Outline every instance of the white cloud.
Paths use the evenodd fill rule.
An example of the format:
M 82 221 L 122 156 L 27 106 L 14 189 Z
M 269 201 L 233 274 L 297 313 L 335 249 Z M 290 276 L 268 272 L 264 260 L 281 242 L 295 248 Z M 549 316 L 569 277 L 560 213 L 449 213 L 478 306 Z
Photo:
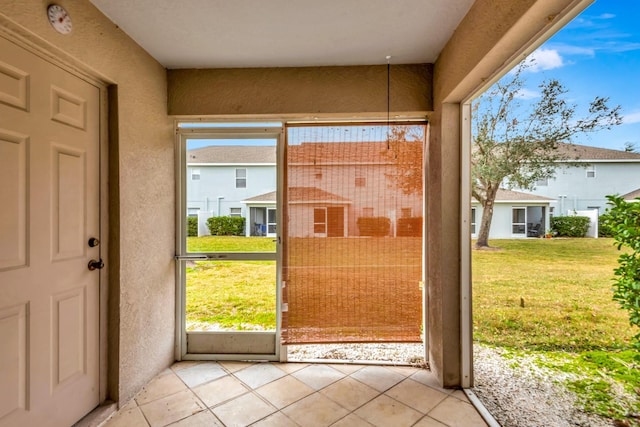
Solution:
M 532 99 L 540 97 L 540 93 L 536 91 L 524 88 L 522 89 L 521 89 L 515 94 L 515 98 L 526 100 Z
M 527 71 L 533 72 L 537 72 L 559 68 L 565 65 L 563 59 L 556 49 L 538 49 L 529 55 L 528 59 L 532 61 L 532 66 Z
M 611 13 L 604 13 L 595 18 L 600 19 L 611 19 L 615 18 L 616 15 Z
M 583 55 L 592 57 L 595 56 L 595 49 L 592 47 L 580 46 L 565 44 L 553 44 L 554 50 L 565 55 Z
M 631 113 L 624 116 L 623 117 L 623 124 L 627 124 L 640 123 L 640 112 L 634 112 L 636 113 Z

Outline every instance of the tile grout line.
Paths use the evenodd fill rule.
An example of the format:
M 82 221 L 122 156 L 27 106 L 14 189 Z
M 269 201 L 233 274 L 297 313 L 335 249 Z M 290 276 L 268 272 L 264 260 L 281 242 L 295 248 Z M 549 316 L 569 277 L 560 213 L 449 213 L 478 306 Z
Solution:
M 224 426 L 225 425 L 216 415 L 212 410 L 200 397 L 182 378 L 177 372 L 183 370 L 190 369 L 188 368 L 181 369 L 177 371 L 173 370 L 170 366 L 172 372 L 187 388 L 193 395 L 204 407 L 204 409 L 194 414 L 189 415 L 181 419 L 174 422 L 175 423 L 183 420 L 202 412 L 207 411 L 219 422 Z M 218 366 L 225 372 L 229 375 L 231 374 L 226 368 L 217 362 L 213 363 Z M 225 377 L 220 377 L 204 383 L 198 385 L 198 386 L 210 383 Z M 193 367 L 198 366 L 207 362 L 201 362 L 193 365 Z M 144 413 L 141 408 L 140 410 L 144 417 Z M 177 392 L 170 395 L 174 395 L 180 392 Z M 147 420 L 149 426 L 151 425 Z

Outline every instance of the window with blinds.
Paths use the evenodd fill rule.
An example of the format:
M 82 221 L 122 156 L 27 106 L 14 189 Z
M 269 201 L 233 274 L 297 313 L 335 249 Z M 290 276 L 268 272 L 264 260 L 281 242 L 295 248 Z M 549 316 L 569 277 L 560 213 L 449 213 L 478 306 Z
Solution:
M 422 342 L 422 291 L 423 159 L 423 152 L 427 131 L 427 124 L 413 124 L 382 124 L 302 126 L 288 126 L 286 133 L 285 164 L 285 215 L 283 263 L 283 296 L 282 339 L 285 344 L 352 342 Z

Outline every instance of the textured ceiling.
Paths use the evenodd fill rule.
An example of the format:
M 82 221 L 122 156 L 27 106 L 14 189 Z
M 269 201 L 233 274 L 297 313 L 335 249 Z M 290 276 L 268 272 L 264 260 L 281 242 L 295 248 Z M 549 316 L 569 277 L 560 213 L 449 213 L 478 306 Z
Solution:
M 391 56 L 390 63 L 433 63 L 474 0 L 179 0 L 92 0 L 90 1 L 163 65 L 169 69 L 183 68 L 277 67 L 385 64 L 387 55 Z

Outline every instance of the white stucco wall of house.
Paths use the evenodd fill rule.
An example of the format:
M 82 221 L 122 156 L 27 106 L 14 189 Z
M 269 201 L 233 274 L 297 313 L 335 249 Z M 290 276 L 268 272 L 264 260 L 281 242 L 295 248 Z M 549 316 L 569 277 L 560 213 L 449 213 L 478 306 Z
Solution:
M 551 204 L 554 209 L 554 216 L 567 215 L 569 210 L 584 210 L 597 208 L 601 214 L 607 209 L 606 195 L 613 194 L 625 194 L 640 187 L 640 162 L 592 162 L 581 167 L 559 168 L 554 178 L 550 178 L 547 185 L 539 185 L 529 192 L 533 194 L 556 199 L 556 202 Z M 593 171 L 589 175 L 595 176 L 587 176 L 587 171 Z

